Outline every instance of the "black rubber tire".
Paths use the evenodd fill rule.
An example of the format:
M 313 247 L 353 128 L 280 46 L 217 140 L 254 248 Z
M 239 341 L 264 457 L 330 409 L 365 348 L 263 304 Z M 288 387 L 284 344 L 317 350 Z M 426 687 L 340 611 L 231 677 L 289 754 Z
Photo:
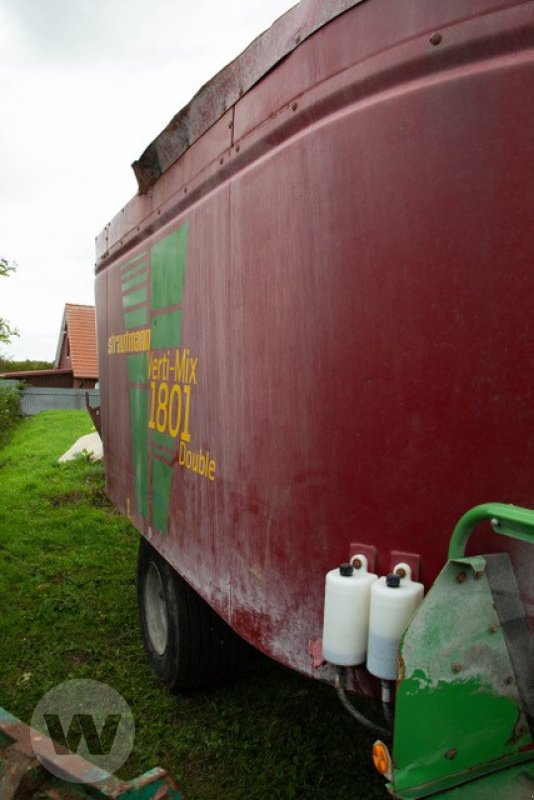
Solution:
M 158 677 L 170 690 L 175 692 L 195 690 L 237 678 L 249 671 L 255 660 L 255 651 L 229 627 L 145 539 L 141 538 L 138 559 L 137 582 L 137 592 L 141 631 L 144 645 L 154 671 Z M 161 635 L 162 628 L 155 627 L 150 609 L 154 607 L 154 585 L 158 587 L 158 610 L 166 619 L 166 636 Z

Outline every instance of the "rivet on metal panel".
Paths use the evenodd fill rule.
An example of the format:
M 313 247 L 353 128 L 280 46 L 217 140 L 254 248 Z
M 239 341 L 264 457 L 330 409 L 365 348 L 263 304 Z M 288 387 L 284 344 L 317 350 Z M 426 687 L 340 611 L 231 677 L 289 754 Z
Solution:
M 456 581 L 459 583 L 461 583 L 465 582 L 466 578 L 466 573 L 464 572 L 460 572 L 456 577 Z
M 295 102 L 291 104 L 291 109 L 292 111 L 296 111 L 298 108 L 298 104 L 299 103 Z
M 445 754 L 445 758 L 449 759 L 453 759 L 455 758 L 457 754 L 457 750 L 454 748 L 450 748 Z
M 459 673 L 462 669 L 462 665 L 458 663 L 455 663 L 451 665 L 451 668 L 454 673 Z
M 432 45 L 435 46 L 439 45 L 442 41 L 443 36 L 439 33 L 436 33 L 431 36 L 429 40 Z

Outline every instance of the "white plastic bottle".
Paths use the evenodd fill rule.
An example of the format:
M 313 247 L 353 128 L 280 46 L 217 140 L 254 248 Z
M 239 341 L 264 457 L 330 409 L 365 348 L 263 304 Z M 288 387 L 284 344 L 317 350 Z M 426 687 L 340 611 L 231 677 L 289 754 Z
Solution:
M 395 566 L 393 573 L 385 577 L 381 577 L 371 588 L 371 592 L 367 668 L 369 672 L 379 678 L 387 680 L 397 680 L 397 660 L 400 641 L 410 619 L 423 597 L 424 589 L 423 584 L 411 580 L 411 568 L 406 564 L 402 563 Z
M 339 666 L 354 666 L 365 663 L 368 633 L 370 592 L 371 586 L 378 579 L 377 575 L 368 572 L 367 558 L 362 555 L 356 555 L 351 559 L 351 563 L 343 564 L 337 569 L 331 570 L 326 576 L 323 634 L 323 655 L 326 661 Z

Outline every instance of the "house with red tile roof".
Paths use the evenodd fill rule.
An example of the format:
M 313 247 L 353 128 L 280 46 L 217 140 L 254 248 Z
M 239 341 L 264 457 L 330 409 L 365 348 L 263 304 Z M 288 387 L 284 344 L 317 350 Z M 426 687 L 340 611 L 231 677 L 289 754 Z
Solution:
M 98 380 L 98 370 L 96 340 L 96 323 L 94 306 L 67 303 L 64 310 L 53 369 L 4 373 L 1 377 L 24 381 L 27 385 L 63 388 L 93 388 Z
M 78 305 L 67 303 L 65 307 L 55 359 L 54 369 L 71 369 L 73 381 L 72 386 L 76 388 L 93 388 L 98 378 L 95 306 Z

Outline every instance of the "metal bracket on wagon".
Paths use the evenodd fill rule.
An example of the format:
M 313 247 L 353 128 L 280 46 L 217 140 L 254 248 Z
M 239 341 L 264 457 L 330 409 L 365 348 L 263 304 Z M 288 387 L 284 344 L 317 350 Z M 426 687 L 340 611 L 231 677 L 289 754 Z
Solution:
M 490 522 L 495 532 L 505 536 L 518 539 L 527 542 L 534 543 L 534 511 L 516 506 L 497 503 L 490 503 L 477 506 L 468 511 L 458 522 L 451 537 L 448 555 L 449 561 L 463 558 L 468 539 L 475 527 L 482 522 Z
M 157 767 L 130 781 L 123 781 L 99 769 L 81 757 L 69 758 L 69 770 L 62 769 L 64 779 L 58 778 L 47 769 L 37 756 L 29 727 L 0 707 L 0 800 L 82 800 L 183 800 L 183 796 L 165 770 Z M 51 743 L 43 735 L 42 740 Z

